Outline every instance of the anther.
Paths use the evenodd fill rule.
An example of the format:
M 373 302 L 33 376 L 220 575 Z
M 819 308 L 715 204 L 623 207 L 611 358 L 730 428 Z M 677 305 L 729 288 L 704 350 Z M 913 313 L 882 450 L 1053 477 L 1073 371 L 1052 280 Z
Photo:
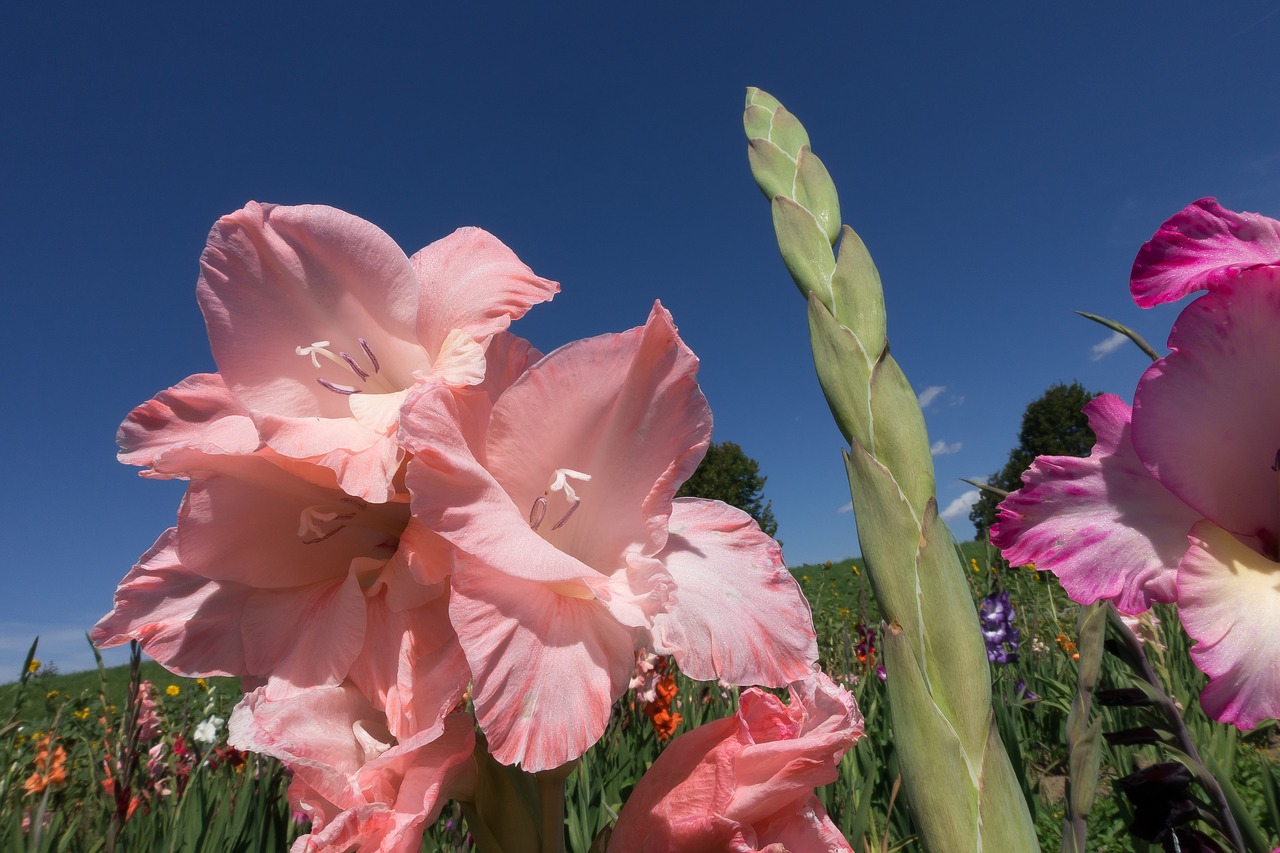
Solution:
M 369 379 L 369 374 L 362 369 L 358 365 L 351 356 L 344 352 L 339 352 L 339 356 L 344 360 L 351 369 L 354 372 L 363 380 Z
M 557 530 L 565 524 L 575 512 L 580 505 L 580 501 L 575 501 L 566 512 L 562 518 L 552 527 L 552 531 Z
M 345 396 L 349 396 L 354 394 L 359 393 L 359 389 L 338 385 L 322 378 L 317 378 L 316 381 L 324 387 L 331 391 Z
M 357 338 L 358 342 L 372 364 L 374 369 L 374 373 L 380 373 L 380 365 L 378 360 L 366 340 L 362 338 Z
M 539 497 L 534 502 L 529 514 L 529 524 L 532 530 L 537 531 L 545 517 L 548 503 L 545 497 Z

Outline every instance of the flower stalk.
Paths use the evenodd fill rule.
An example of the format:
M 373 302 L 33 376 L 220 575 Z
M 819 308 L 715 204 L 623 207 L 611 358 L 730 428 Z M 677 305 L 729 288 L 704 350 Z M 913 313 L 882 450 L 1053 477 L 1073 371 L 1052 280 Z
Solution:
M 960 560 L 937 506 L 933 468 L 923 416 L 909 382 L 888 349 L 883 289 L 868 250 L 852 228 L 841 226 L 837 193 L 828 171 L 811 149 L 804 126 L 769 94 L 749 88 L 744 119 L 752 174 L 770 202 L 781 256 L 808 305 L 811 340 L 819 382 L 838 425 L 849 444 L 845 458 L 862 549 L 874 593 L 888 623 L 884 645 L 888 689 L 904 788 L 925 848 L 932 851 L 1039 850 L 1034 827 L 1010 760 L 994 724 L 987 656 Z

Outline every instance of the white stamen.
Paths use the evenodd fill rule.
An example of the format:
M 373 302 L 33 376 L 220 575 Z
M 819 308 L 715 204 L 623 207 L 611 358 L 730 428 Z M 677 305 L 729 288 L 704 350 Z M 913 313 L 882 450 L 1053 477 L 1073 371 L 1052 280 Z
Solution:
M 591 481 L 591 475 L 565 468 L 561 468 L 554 471 L 552 481 L 548 488 L 548 492 L 562 491 L 568 500 L 575 503 L 579 501 L 575 491 L 568 481 L 570 478 L 585 482 Z

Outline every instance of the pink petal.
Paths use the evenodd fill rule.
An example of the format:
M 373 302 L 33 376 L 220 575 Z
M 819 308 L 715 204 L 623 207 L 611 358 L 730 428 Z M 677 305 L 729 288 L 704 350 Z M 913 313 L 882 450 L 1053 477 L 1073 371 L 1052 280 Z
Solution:
M 1143 612 L 1154 602 L 1173 602 L 1176 565 L 1186 550 L 1185 534 L 1201 516 L 1164 488 L 1139 460 L 1131 442 L 1130 409 L 1115 395 L 1101 395 L 1084 408 L 1097 439 L 1089 458 L 1040 456 L 1023 476 L 1023 487 L 1002 501 L 990 539 L 1012 565 L 1036 564 L 1037 569 L 1054 572 L 1072 599 L 1083 604 L 1109 598 L 1123 613 Z
M 145 652 L 171 671 L 187 677 L 235 676 L 248 674 L 239 622 L 252 588 L 240 584 L 213 582 L 183 567 L 177 557 L 175 528 L 167 530 L 126 576 L 117 589 L 113 611 L 101 619 L 91 632 L 91 640 L 100 647 L 111 647 L 136 638 Z
M 863 733 L 863 720 L 851 695 L 817 671 L 792 688 L 790 705 L 755 688 L 743 692 L 740 709 L 734 717 L 711 722 L 673 740 L 645 774 L 624 806 L 610 842 L 610 849 L 630 851 L 701 850 L 750 850 L 785 839 L 816 838 L 834 843 L 813 806 L 813 787 L 835 781 L 839 759 Z M 847 849 L 803 846 L 788 849 Z
M 117 458 L 125 464 L 151 466 L 168 451 L 178 447 L 192 447 L 206 453 L 246 454 L 256 451 L 261 443 L 251 419 L 217 374 L 195 374 L 133 410 L 119 428 L 117 439 L 120 450 Z
M 1131 278 L 1131 293 L 1136 303 L 1144 308 L 1179 299 L 1195 291 L 1214 288 L 1253 267 L 1280 264 L 1280 223 L 1258 214 L 1233 212 L 1221 207 L 1213 198 L 1204 198 L 1193 203 L 1164 223 L 1152 239 L 1141 248 L 1133 267 Z
M 607 335 L 569 343 L 532 366 L 500 399 L 494 407 L 486 441 L 486 465 L 517 507 L 526 513 L 547 489 L 557 468 L 589 474 L 592 480 L 573 484 L 582 500 L 573 517 L 560 530 L 544 533 L 559 549 L 607 572 L 618 566 L 623 552 L 634 548 L 650 556 L 665 544 L 668 515 L 676 487 L 694 471 L 710 440 L 711 412 L 696 382 L 697 359 L 679 338 L 669 312 L 656 303 L 646 326 L 618 335 Z M 548 509 L 550 526 L 562 517 L 568 506 L 554 500 Z
M 418 332 L 421 342 L 433 355 L 439 352 L 450 331 L 460 330 L 479 342 L 507 329 L 512 320 L 518 319 L 534 304 L 549 300 L 559 291 L 558 283 L 538 277 L 495 237 L 479 228 L 462 228 L 422 249 L 410 259 L 422 286 L 424 309 L 419 318 Z
M 1277 266 L 1248 273 L 1189 304 L 1178 318 L 1168 340 L 1173 352 L 1148 368 L 1134 394 L 1133 441 L 1137 454 L 1161 483 L 1204 517 L 1237 534 L 1261 537 L 1274 545 L 1280 500 L 1274 467 L 1280 445 L 1280 396 L 1274 392 L 1280 379 L 1280 337 L 1274 332 L 1280 325 L 1280 270 Z
M 316 480 L 333 482 L 333 475 L 324 468 L 259 455 L 239 457 L 208 456 L 209 472 L 192 483 L 179 515 L 178 551 L 184 566 L 211 579 L 232 581 L 260 588 L 296 587 L 328 579 L 345 579 L 356 557 L 389 559 L 395 551 L 398 532 L 403 530 L 410 513 L 404 504 L 371 504 L 364 507 L 335 488 L 316 484 Z M 330 515 L 351 515 L 349 521 L 322 521 Z
M 330 341 L 333 352 L 346 351 L 368 370 L 371 366 L 357 339 L 363 338 L 374 352 L 381 371 L 402 389 L 412 386 L 412 371 L 429 366 L 415 333 L 419 304 L 419 282 L 408 259 L 391 238 L 372 224 L 344 212 L 323 206 L 284 207 L 253 203 L 221 219 L 214 225 L 202 258 L 198 295 L 209 329 L 210 342 L 219 370 L 234 394 L 251 410 L 297 417 L 350 417 L 345 397 L 328 391 L 316 382 L 318 376 L 345 385 L 353 375 L 323 360 L 318 368 L 294 350 L 319 341 Z
M 289 589 L 257 590 L 247 601 L 241 625 L 248 674 L 273 677 L 281 686 L 299 690 L 338 683 L 344 678 L 363 646 L 366 626 L 366 608 L 358 577 L 353 573 L 346 578 Z
M 693 678 L 706 681 L 721 680 L 734 684 L 780 687 L 806 676 L 817 661 L 817 646 L 810 608 L 797 583 L 783 564 L 780 547 L 744 512 L 717 501 L 679 499 L 674 502 L 667 548 L 659 555 L 677 585 L 674 599 L 654 621 L 653 636 L 657 652 L 674 655 L 682 671 Z
M 315 818 L 319 830 L 294 849 L 345 851 L 349 842 L 369 844 L 380 850 L 410 851 L 420 847 L 422 829 L 435 820 L 447 798 L 463 795 L 474 782 L 474 766 L 470 761 L 475 742 L 471 717 L 458 713 L 398 744 L 387 730 L 380 714 L 350 685 L 313 690 L 285 700 L 267 700 L 263 690 L 247 695 L 231 716 L 228 741 L 237 747 L 281 758 L 295 775 L 289 798 Z
M 1201 695 L 1201 706 L 1211 718 L 1248 730 L 1267 718 L 1280 718 L 1280 565 L 1253 550 L 1210 521 L 1198 523 L 1190 534 L 1191 546 L 1178 571 L 1178 611 L 1189 636 L 1197 642 L 1190 653 L 1197 666 L 1212 679 Z
M 724 812 L 731 819 L 756 824 L 785 809 L 794 808 L 806 802 L 813 789 L 834 781 L 838 774 L 837 766 L 844 753 L 863 735 L 864 721 L 851 694 L 819 671 L 790 688 L 790 705 L 785 707 L 775 696 L 753 689 L 743 692 L 740 704 L 739 716 L 750 733 L 750 742 L 744 746 L 735 761 L 735 791 Z
M 411 493 L 413 516 L 459 549 L 514 577 L 537 581 L 565 582 L 597 574 L 596 570 L 560 550 L 530 528 L 527 506 L 521 509 L 475 457 L 463 430 L 475 426 L 463 403 L 446 387 L 426 384 L 408 399 L 401 424 L 400 442 L 414 454 L 406 468 L 406 482 Z
M 367 599 L 367 628 L 364 647 L 351 669 L 350 680 L 386 715 L 391 733 L 402 739 L 433 726 L 445 717 L 459 702 L 471 677 L 462 649 L 449 621 L 448 597 L 444 595 L 412 609 L 396 612 L 388 606 L 385 594 Z
M 390 499 L 389 482 L 401 458 L 384 431 L 371 429 L 354 419 L 348 396 L 321 385 L 321 381 L 365 392 L 400 392 L 413 386 L 415 371 L 430 369 L 432 359 L 416 339 L 420 286 L 409 260 L 386 234 L 358 217 L 324 206 L 280 207 L 253 203 L 215 223 L 201 259 L 202 273 L 196 290 L 207 323 L 214 357 L 229 388 L 253 416 L 263 440 L 280 454 L 333 466 L 347 492 L 377 503 Z M 333 360 L 297 351 L 321 343 Z
M 478 721 L 488 740 L 490 752 L 502 764 L 518 764 L 527 772 L 556 768 L 582 755 L 603 734 L 613 703 L 626 689 L 634 662 L 636 643 L 631 632 L 617 623 L 599 601 L 565 596 L 540 583 L 524 581 L 461 559 L 454 575 L 450 614 L 474 677 L 473 697 Z
M 674 850 L 731 849 L 733 841 L 744 841 L 742 824 L 724 817 L 722 813 L 732 795 L 734 782 L 734 760 L 742 745 L 742 726 L 736 716 L 711 721 L 679 736 L 668 745 L 641 778 L 626 801 L 610 838 L 610 850 L 661 853 Z
M 793 811 L 788 811 L 769 821 L 760 828 L 758 841 L 759 845 L 780 844 L 783 851 L 811 851 L 815 853 L 853 853 L 852 847 L 831 820 L 817 796 L 811 794 L 808 800 Z
M 405 456 L 391 436 L 395 433 L 383 434 L 370 429 L 353 417 L 339 418 L 295 418 L 255 412 L 255 422 L 264 442 L 276 453 L 286 457 L 307 461 L 335 472 L 337 486 L 348 494 L 373 503 L 381 503 L 393 499 L 395 491 L 392 481 Z

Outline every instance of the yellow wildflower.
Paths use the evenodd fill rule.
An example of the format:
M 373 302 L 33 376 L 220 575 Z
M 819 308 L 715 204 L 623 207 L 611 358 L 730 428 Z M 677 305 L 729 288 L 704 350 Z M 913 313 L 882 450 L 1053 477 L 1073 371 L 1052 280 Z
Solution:
M 52 700 L 58 698 L 59 694 L 58 690 L 54 689 L 47 692 L 46 697 L 47 700 Z
M 33 658 L 27 668 L 27 672 L 31 674 L 35 674 L 39 669 L 41 665 L 41 661 Z
M 971 558 L 970 563 L 972 572 L 976 574 L 980 572 L 976 558 Z
M 856 564 L 851 564 L 851 570 L 855 576 L 860 576 L 860 572 Z
M 169 696 L 178 696 L 181 692 L 179 686 L 175 684 L 171 684 L 166 687 L 166 694 Z
M 87 707 L 85 707 L 75 712 L 76 718 L 80 720 L 86 720 L 90 713 L 90 709 Z
M 199 687 L 203 689 L 207 689 L 207 684 L 204 678 L 197 678 L 196 683 Z

